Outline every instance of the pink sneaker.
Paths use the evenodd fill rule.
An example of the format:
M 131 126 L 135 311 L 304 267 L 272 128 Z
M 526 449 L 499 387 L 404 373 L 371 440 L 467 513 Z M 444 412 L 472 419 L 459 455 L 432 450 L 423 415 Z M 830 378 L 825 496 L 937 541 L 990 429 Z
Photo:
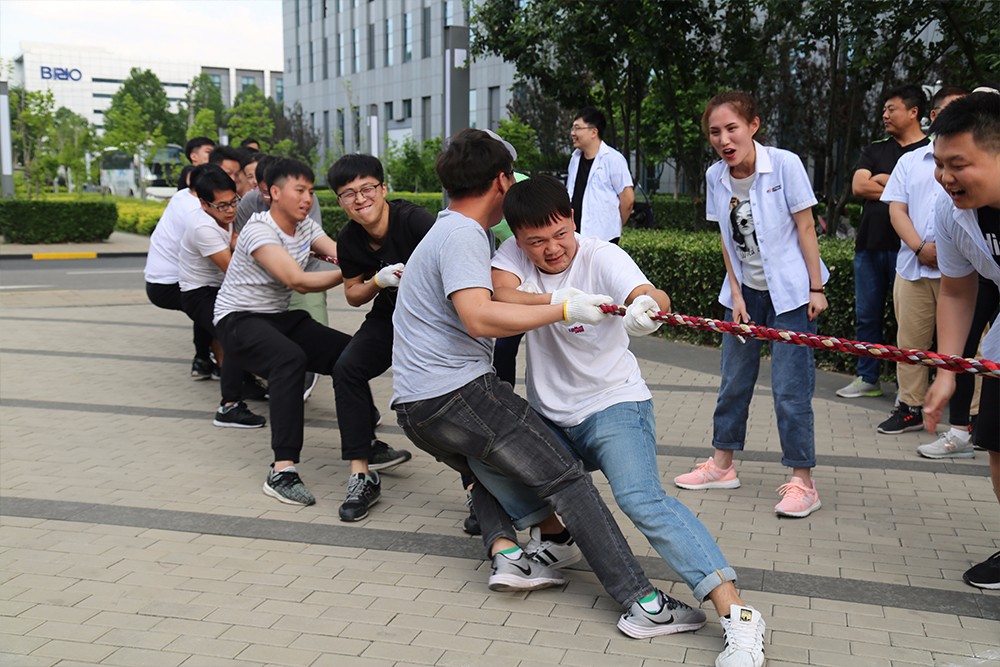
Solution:
M 777 489 L 778 493 L 784 497 L 774 508 L 777 515 L 801 518 L 807 516 L 821 507 L 821 502 L 814 482 L 811 482 L 811 486 L 806 486 L 803 480 L 797 477 L 792 477 L 790 481 Z
M 697 465 L 695 469 L 691 472 L 680 475 L 674 478 L 675 485 L 681 488 L 690 490 L 713 489 L 734 489 L 739 488 L 741 484 L 736 474 L 734 464 L 727 469 L 719 468 L 714 462 L 714 458 L 710 457 L 706 462 Z

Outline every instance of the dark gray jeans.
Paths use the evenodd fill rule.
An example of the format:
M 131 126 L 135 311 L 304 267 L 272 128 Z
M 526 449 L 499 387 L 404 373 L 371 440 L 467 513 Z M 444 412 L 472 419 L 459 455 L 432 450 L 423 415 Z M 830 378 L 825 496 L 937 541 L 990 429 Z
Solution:
M 554 508 L 573 535 L 594 572 L 609 594 L 625 607 L 653 591 L 653 587 L 643 572 L 619 528 L 589 477 L 524 400 L 513 392 L 510 386 L 490 372 L 454 391 L 439 397 L 394 405 L 399 424 L 415 445 L 461 473 L 470 472 L 466 458 L 477 459 L 527 486 Z M 495 540 L 502 537 L 516 541 L 516 533 L 508 515 L 482 484 L 475 484 L 473 491 L 473 503 L 480 522 L 487 551 Z

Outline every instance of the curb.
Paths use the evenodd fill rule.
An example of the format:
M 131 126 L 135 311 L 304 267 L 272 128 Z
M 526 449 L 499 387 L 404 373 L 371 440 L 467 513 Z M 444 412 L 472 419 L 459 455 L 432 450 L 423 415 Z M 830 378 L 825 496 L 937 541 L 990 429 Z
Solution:
M 4 254 L 0 255 L 0 260 L 36 260 L 40 261 L 55 260 L 102 259 L 118 257 L 146 257 L 148 252 L 50 252 L 46 253 L 36 253 Z

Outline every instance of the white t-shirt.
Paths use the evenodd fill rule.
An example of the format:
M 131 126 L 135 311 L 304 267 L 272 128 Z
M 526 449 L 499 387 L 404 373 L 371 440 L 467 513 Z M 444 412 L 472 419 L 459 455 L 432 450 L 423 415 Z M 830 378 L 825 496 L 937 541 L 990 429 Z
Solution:
M 740 260 L 743 264 L 742 283 L 748 287 L 761 291 L 767 291 L 767 283 L 754 224 L 754 220 L 750 200 L 750 189 L 756 177 L 756 172 L 743 179 L 733 177 L 730 172 L 729 176 L 732 188 L 732 196 L 730 203 L 729 219 L 734 245 Z
M 610 316 L 599 325 L 560 322 L 527 332 L 527 396 L 531 407 L 558 425 L 566 427 L 578 425 L 592 415 L 618 403 L 648 400 L 652 397 L 642 377 L 637 360 L 628 348 L 629 340 L 620 317 Z M 628 295 L 638 286 L 651 283 L 627 253 L 614 244 L 576 234 L 580 246 L 570 266 L 559 274 L 543 273 L 517 246 L 513 237 L 500 246 L 492 262 L 493 267 L 512 273 L 524 283 L 534 283 L 543 294 L 565 287 L 574 287 L 588 293 L 606 294 L 623 306 Z
M 202 211 L 203 217 L 185 232 L 180 244 L 179 255 L 179 280 L 180 290 L 184 292 L 208 286 L 217 287 L 221 285 L 225 274 L 209 257 L 230 247 L 232 236 L 231 228 L 223 228 L 210 216 Z
M 927 243 L 936 241 L 935 223 L 934 219 L 937 198 L 946 194 L 934 177 L 933 142 L 925 146 L 909 152 L 900 157 L 893 170 L 880 198 L 884 203 L 899 202 L 907 204 L 908 214 L 918 235 Z M 901 241 L 896 263 L 896 270 L 900 277 L 909 281 L 915 281 L 922 278 L 940 278 L 940 271 L 922 264 L 911 248 Z
M 311 248 L 314 242 L 325 235 L 321 225 L 308 217 L 296 225 L 295 236 L 290 236 L 281 231 L 268 211 L 253 216 L 240 234 L 228 269 L 216 299 L 213 323 L 217 323 L 231 312 L 277 313 L 287 311 L 292 289 L 274 277 L 252 257 L 252 253 L 262 246 L 274 244 L 282 246 L 303 270 L 309 261 Z
M 171 198 L 152 234 L 144 272 L 146 282 L 167 285 L 179 283 L 178 259 L 180 243 L 188 227 L 200 218 L 196 214 L 204 214 L 199 199 L 187 188 L 174 194 Z

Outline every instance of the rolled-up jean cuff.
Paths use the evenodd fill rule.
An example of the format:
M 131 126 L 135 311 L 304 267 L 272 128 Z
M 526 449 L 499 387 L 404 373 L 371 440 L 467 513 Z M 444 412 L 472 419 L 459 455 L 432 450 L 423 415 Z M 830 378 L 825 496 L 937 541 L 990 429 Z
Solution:
M 524 531 L 540 523 L 554 512 L 549 505 L 545 504 L 544 506 L 534 511 L 523 517 L 511 517 L 512 522 L 516 529 L 520 531 Z
M 693 595 L 696 600 L 703 601 L 707 598 L 710 592 L 722 584 L 730 581 L 735 582 L 737 578 L 735 570 L 731 567 L 726 567 L 720 570 L 716 570 L 702 579 L 693 589 Z
M 807 468 L 811 469 L 816 467 L 816 463 L 815 459 L 807 460 L 801 460 L 795 461 L 782 457 L 781 464 L 786 467 L 793 468 Z
M 713 440 L 712 447 L 716 449 L 728 451 L 744 451 L 744 443 L 739 442 L 735 443 L 721 443 L 717 441 Z

